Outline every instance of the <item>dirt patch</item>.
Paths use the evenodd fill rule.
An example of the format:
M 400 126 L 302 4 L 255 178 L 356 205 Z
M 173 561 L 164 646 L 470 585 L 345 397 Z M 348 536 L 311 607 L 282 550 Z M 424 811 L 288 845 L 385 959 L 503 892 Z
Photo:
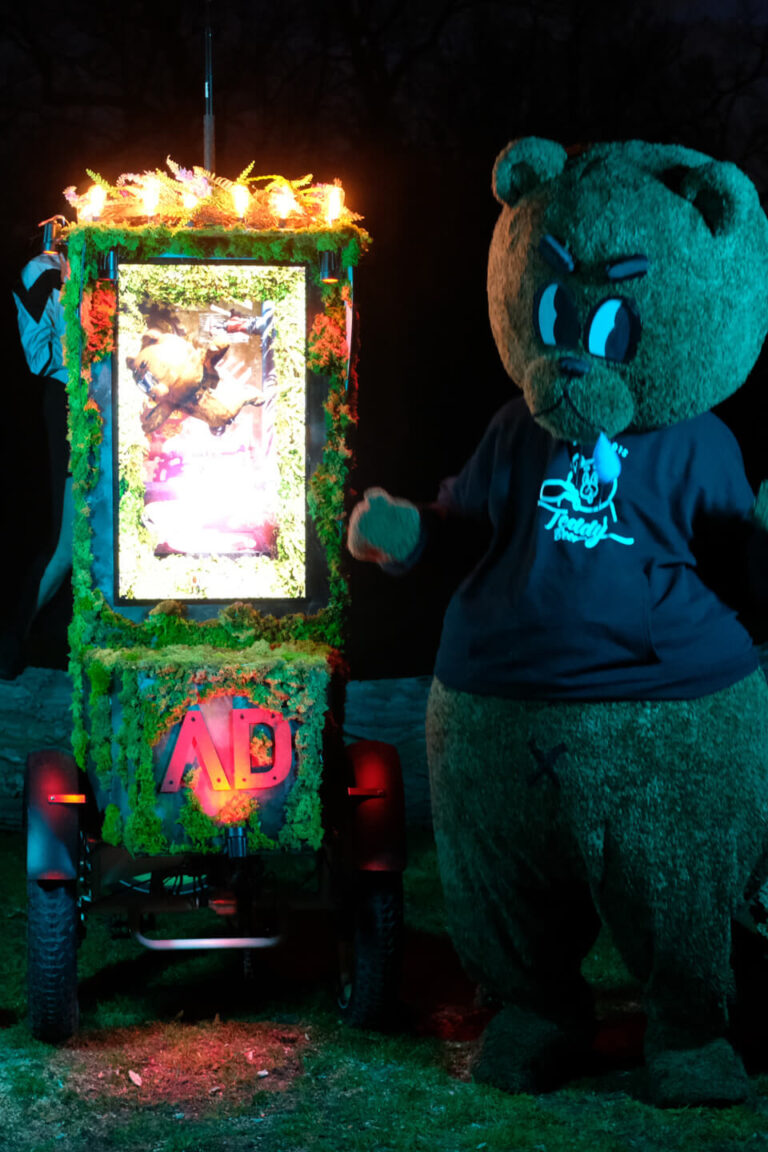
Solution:
M 300 1029 L 268 1023 L 221 1022 L 216 1019 L 210 1023 L 155 1023 L 144 1026 L 79 1034 L 57 1053 L 54 1062 L 66 1076 L 67 1088 L 86 1101 L 109 1100 L 131 1101 L 144 1106 L 173 1105 L 186 1118 L 199 1118 L 225 1100 L 228 1107 L 250 1102 L 257 1091 L 284 1091 L 303 1071 L 301 1053 L 308 1043 L 308 1034 Z

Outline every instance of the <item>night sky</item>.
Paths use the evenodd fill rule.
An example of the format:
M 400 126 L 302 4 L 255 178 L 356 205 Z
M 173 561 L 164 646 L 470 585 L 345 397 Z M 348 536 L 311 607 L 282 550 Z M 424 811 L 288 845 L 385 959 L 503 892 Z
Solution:
M 221 0 L 212 4 L 217 173 L 234 178 L 254 159 L 254 172 L 343 180 L 349 206 L 361 213 L 376 243 L 358 273 L 357 296 L 361 315 L 360 410 L 355 487 L 377 484 L 414 499 L 432 499 L 440 478 L 457 470 L 510 390 L 491 339 L 485 304 L 485 261 L 496 210 L 489 183 L 494 157 L 511 137 L 530 134 L 550 136 L 566 144 L 633 137 L 684 144 L 743 166 L 768 198 L 768 21 L 764 0 L 648 0 L 632 5 L 596 0 L 486 0 L 281 0 L 280 4 Z M 163 166 L 167 155 L 186 166 L 202 162 L 204 0 L 121 0 L 121 4 L 18 4 L 4 17 L 0 45 L 3 216 L 0 303 L 6 359 L 4 446 L 6 552 L 23 572 L 37 523 L 44 521 L 44 457 L 39 435 L 39 397 L 29 381 L 18 344 L 10 287 L 38 242 L 37 221 L 68 208 L 60 190 L 71 184 L 86 188 L 88 167 L 113 180 L 121 173 Z M 353 574 L 352 673 L 358 677 L 428 673 L 447 589 L 427 570 L 398 583 L 360 566 Z M 740 438 L 752 484 L 768 471 L 756 400 L 766 375 L 765 353 L 747 385 L 719 411 Z

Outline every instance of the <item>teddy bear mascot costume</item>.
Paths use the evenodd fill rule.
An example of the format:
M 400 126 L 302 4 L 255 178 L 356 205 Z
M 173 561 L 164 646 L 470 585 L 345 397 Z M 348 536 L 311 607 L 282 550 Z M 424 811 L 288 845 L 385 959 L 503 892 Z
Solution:
M 750 1081 L 727 1035 L 734 984 L 731 965 L 732 916 L 764 870 L 768 831 L 768 688 L 750 637 L 731 604 L 708 578 L 706 557 L 725 553 L 743 588 L 762 595 L 767 573 L 768 484 L 754 500 L 733 435 L 709 409 L 741 386 L 756 361 L 768 327 L 768 223 L 752 182 L 736 167 L 685 148 L 634 142 L 594 145 L 574 155 L 548 139 L 524 138 L 511 143 L 496 160 L 492 188 L 502 207 L 489 252 L 488 291 L 492 330 L 504 367 L 523 394 L 501 408 L 459 476 L 443 484 L 436 504 L 422 509 L 372 488 L 351 515 L 348 543 L 353 556 L 401 569 L 417 562 L 429 539 L 464 519 L 486 522 L 489 542 L 480 560 L 456 591 L 446 613 L 426 718 L 435 834 L 452 938 L 467 971 L 502 1004 L 482 1040 L 473 1076 L 513 1093 L 547 1091 L 579 1071 L 594 1034 L 593 1004 L 579 967 L 604 922 L 630 971 L 642 982 L 648 1021 L 644 1051 L 651 1098 L 660 1105 L 731 1104 L 747 1098 Z

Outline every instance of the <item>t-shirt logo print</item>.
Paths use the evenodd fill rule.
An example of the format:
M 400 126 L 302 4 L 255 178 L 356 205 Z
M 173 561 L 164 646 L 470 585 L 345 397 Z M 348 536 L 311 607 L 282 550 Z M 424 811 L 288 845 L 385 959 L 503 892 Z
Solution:
M 585 460 L 582 455 L 581 460 L 583 470 L 579 490 L 579 495 L 583 505 L 592 505 L 597 497 L 599 492 L 599 483 L 596 471 L 592 460 Z M 573 467 L 569 475 L 570 480 L 573 475 Z
M 566 479 L 545 479 L 541 487 L 538 505 L 552 514 L 543 527 L 552 532 L 555 540 L 583 544 L 587 548 L 595 548 L 602 540 L 611 540 L 627 546 L 634 544 L 634 538 L 611 531 L 609 527 L 618 521 L 614 500 L 618 487 L 618 477 L 602 492 L 593 459 L 585 457 L 576 450 L 571 459 L 570 468 Z M 626 449 L 615 445 L 621 457 L 628 454 Z

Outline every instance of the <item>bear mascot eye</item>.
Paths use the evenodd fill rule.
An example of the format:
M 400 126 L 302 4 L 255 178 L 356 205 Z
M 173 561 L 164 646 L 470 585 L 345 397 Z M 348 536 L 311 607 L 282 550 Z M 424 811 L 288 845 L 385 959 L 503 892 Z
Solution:
M 640 318 L 635 305 L 629 300 L 622 298 L 612 298 L 603 301 L 595 308 L 588 322 L 586 338 L 587 350 L 592 355 L 617 362 L 626 363 L 634 356 L 640 336 L 641 327 Z
M 578 345 L 580 334 L 580 325 L 576 307 L 568 291 L 560 284 L 553 282 L 544 287 L 537 294 L 534 306 L 534 326 L 543 342 L 548 346 L 571 347 Z

